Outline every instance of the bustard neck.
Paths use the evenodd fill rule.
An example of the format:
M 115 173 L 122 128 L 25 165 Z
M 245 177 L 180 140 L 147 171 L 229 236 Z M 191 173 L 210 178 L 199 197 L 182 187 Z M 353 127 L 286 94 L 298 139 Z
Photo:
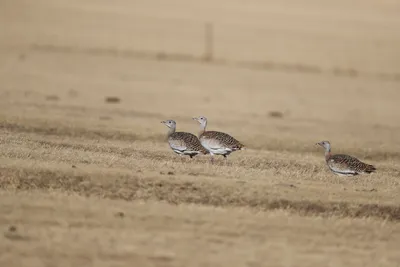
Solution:
M 326 149 L 325 154 L 325 158 L 327 162 L 331 156 L 331 152 L 330 148 L 328 149 Z
M 204 122 L 200 123 L 200 129 L 199 136 L 203 134 L 206 130 L 207 124 L 207 122 Z
M 176 128 L 177 127 L 170 127 L 168 131 L 168 137 L 170 137 L 174 132 L 175 134 Z

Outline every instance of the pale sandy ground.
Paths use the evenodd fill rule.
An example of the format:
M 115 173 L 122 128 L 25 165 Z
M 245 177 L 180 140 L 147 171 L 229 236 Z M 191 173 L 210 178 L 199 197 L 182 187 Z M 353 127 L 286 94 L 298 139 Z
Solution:
M 2 193 L 1 223 L 15 228 L 4 229 L 4 235 L 0 236 L 0 248 L 2 252 L 0 259 L 1 266 L 158 266 L 328 266 L 396 266 L 400 259 L 398 252 L 398 241 L 400 237 L 400 230 L 397 225 L 371 219 L 363 220 L 328 218 L 302 217 L 282 211 L 254 213 L 245 209 L 235 208 L 224 209 L 191 205 L 172 206 L 167 204 L 150 202 L 146 204 L 78 197 L 74 195 L 67 196 L 58 192 L 42 193 L 34 192 L 24 194 Z
M 8 1 L 0 2 L 0 226 L 4 234 L 0 236 L 0 266 L 266 266 L 399 266 L 400 176 L 400 108 L 398 104 L 400 79 L 400 32 L 400 4 L 394 1 L 246 1 L 168 1 L 84 1 Z M 246 144 L 249 149 L 231 154 L 227 164 L 219 157 L 214 167 L 204 155 L 183 161 L 171 151 L 165 141 L 166 129 L 161 120 L 176 119 L 179 130 L 196 133 L 199 129 L 191 116 L 208 116 L 210 129 L 228 132 Z M 378 172 L 372 175 L 344 178 L 331 175 L 324 163 L 322 150 L 313 144 L 322 140 L 331 140 L 334 152 L 349 153 L 377 166 Z M 204 25 L 210 21 L 215 29 L 214 62 L 201 62 L 204 55 Z M 120 103 L 105 103 L 105 97 L 119 97 Z

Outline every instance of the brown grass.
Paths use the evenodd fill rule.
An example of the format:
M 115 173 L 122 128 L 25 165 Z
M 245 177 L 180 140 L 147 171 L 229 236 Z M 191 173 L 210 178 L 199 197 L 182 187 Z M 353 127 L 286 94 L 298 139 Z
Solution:
M 222 1 L 187 2 L 176 0 L 167 5 L 161 1 L 118 1 L 112 4 L 104 0 L 90 2 L 40 0 L 33 4 L 26 1 L 7 1 L 0 4 L 0 23 L 7 26 L 0 34 L 0 232 L 0 266 L 127 266 L 399 266 L 400 218 L 400 125 L 398 48 L 400 44 L 398 4 L 390 1 L 335 1 L 320 3 L 315 0 L 251 2 L 245 4 Z M 199 128 L 191 117 L 200 115 L 208 116 L 210 129 L 228 132 L 245 144 L 248 149 L 233 153 L 226 162 L 220 157 L 214 166 L 206 155 L 182 159 L 171 151 L 165 141 L 166 129 L 159 121 L 167 119 L 176 119 L 179 131 L 197 132 Z M 334 152 L 349 153 L 377 167 L 377 173 L 349 178 L 333 176 L 326 167 L 321 149 L 313 144 L 322 140 L 331 140 Z M 210 21 L 215 29 L 213 58 L 203 61 L 204 24 Z

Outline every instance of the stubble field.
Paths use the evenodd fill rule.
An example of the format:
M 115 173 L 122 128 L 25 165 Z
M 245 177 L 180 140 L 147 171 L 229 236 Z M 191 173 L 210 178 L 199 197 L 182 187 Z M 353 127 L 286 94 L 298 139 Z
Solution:
M 0 258 L 1 266 L 282 266 L 399 266 L 400 222 L 400 124 L 400 63 L 399 4 L 389 1 L 333 1 L 323 5 L 316 1 L 268 1 L 268 5 L 251 1 L 247 4 L 226 1 L 193 3 L 177 0 L 167 5 L 162 1 L 118 1 L 112 4 L 107 1 L 10 1 L 0 3 L 0 138 Z M 178 131 L 199 132 L 199 126 L 190 118 L 201 115 L 208 117 L 210 129 L 230 133 L 247 146 L 247 150 L 232 153 L 226 164 L 221 156 L 212 166 L 207 155 L 182 159 L 170 150 L 165 140 L 167 129 L 160 121 L 167 119 L 176 119 Z M 378 168 L 375 174 L 349 178 L 333 176 L 325 165 L 322 149 L 314 144 L 322 140 L 330 140 L 334 152 L 351 154 Z M 213 59 L 203 59 L 204 23 L 212 22 L 215 30 Z

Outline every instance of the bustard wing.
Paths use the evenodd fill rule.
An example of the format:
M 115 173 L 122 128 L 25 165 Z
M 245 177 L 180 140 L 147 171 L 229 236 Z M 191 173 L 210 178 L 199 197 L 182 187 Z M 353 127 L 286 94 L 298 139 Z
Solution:
M 187 149 L 187 145 L 185 141 L 184 140 L 184 134 L 180 132 L 176 132 L 172 134 L 171 135 L 168 140 L 169 144 L 172 149 L 176 151 L 183 152 Z
M 190 133 L 184 132 L 175 132 L 175 133 L 171 135 L 169 139 L 169 143 L 172 149 L 181 151 L 182 152 L 200 152 L 204 154 L 207 154 L 208 152 L 201 144 L 198 138 L 194 135 Z
M 335 172 L 341 173 L 344 174 L 353 174 L 364 173 L 364 172 L 368 173 L 372 172 L 376 170 L 374 166 L 369 164 L 367 164 L 352 156 L 343 154 L 335 154 L 337 155 L 332 155 L 327 161 L 329 167 Z
M 233 151 L 238 150 L 244 148 L 244 145 L 242 144 L 237 140 L 233 137 L 228 134 L 222 132 L 214 131 L 206 131 L 206 132 L 202 134 L 200 138 L 211 141 L 208 143 L 214 148 L 221 148 L 221 147 L 229 149 Z
M 184 137 L 183 138 L 187 147 L 187 150 L 199 152 L 205 154 L 209 153 L 208 152 L 201 144 L 198 138 L 198 137 L 193 134 L 189 133 L 185 133 Z

